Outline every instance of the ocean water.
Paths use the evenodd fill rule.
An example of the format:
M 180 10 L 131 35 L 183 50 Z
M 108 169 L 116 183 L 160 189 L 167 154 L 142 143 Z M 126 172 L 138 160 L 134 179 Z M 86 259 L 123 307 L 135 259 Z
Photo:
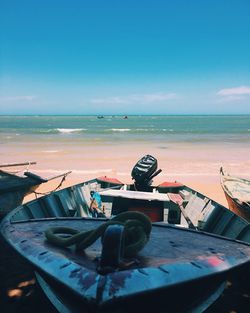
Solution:
M 101 119 L 96 116 L 0 116 L 0 144 L 11 142 L 37 140 L 44 141 L 48 140 L 57 142 L 70 141 L 80 141 L 119 142 L 143 141 L 174 142 L 207 143 L 211 142 L 250 143 L 250 115 L 226 116 L 209 116 L 128 116 L 127 119 L 122 116 L 105 116 Z
M 157 158 L 159 167 L 163 169 L 160 179 L 190 179 L 204 182 L 212 181 L 219 183 L 219 172 L 221 165 L 231 173 L 250 178 L 250 115 L 239 116 L 129 116 L 125 120 L 124 116 L 105 116 L 101 118 L 94 116 L 0 116 L 0 164 L 33 161 L 38 162 L 35 171 L 39 174 L 47 176 L 72 170 L 72 174 L 84 179 L 105 175 L 129 180 L 132 167 L 143 155 L 150 154 Z

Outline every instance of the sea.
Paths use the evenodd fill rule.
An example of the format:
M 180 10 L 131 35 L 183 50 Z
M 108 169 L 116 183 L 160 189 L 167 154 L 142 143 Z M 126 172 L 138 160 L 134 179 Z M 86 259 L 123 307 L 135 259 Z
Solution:
M 81 115 L 75 116 L 44 116 L 36 115 L 34 116 L 0 116 L 0 164 L 24 161 L 36 161 L 40 163 L 38 168 L 41 172 L 46 170 L 53 174 L 70 169 L 76 174 L 87 176 L 103 174 L 112 174 L 116 176 L 129 176 L 133 165 L 139 158 L 146 154 L 150 154 L 157 157 L 169 176 L 183 178 L 183 175 L 200 178 L 207 177 L 218 177 L 220 167 L 224 166 L 235 174 L 240 174 L 250 178 L 250 115 L 161 115 L 157 116 L 147 115 L 85 116 Z
M 32 138 L 35 140 L 69 140 L 79 139 L 87 141 L 90 140 L 105 141 L 150 141 L 152 140 L 164 142 L 240 142 L 250 142 L 250 115 L 189 115 L 167 116 L 61 116 L 39 116 L 0 116 L 0 140 L 1 144 L 7 143 L 13 141 L 21 141 Z

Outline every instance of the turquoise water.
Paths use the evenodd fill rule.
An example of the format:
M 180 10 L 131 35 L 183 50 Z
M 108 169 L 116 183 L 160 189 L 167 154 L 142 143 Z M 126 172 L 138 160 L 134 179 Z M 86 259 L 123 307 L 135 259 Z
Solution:
M 223 165 L 233 173 L 249 174 L 250 162 L 250 115 L 240 116 L 130 116 L 126 119 L 122 116 L 105 116 L 101 118 L 94 116 L 0 116 L 0 163 L 12 163 L 30 160 L 38 162 L 40 170 L 61 171 L 71 170 L 80 175 L 103 175 L 110 173 L 115 176 L 130 175 L 130 171 L 134 163 L 145 154 L 151 154 L 158 158 L 167 175 L 172 174 L 175 180 L 178 175 L 202 176 L 218 178 L 219 168 Z
M 213 140 L 250 141 L 250 114 L 243 116 L 130 116 L 126 119 L 122 116 L 105 116 L 101 119 L 96 116 L 0 116 L 0 137 L 1 141 L 13 136 L 27 136 L 44 137 L 48 136 L 53 139 L 82 138 L 90 139 L 94 138 L 114 140 L 144 140 L 149 139 L 168 140 L 172 141 L 179 140 L 196 141 L 203 140 L 208 141 Z

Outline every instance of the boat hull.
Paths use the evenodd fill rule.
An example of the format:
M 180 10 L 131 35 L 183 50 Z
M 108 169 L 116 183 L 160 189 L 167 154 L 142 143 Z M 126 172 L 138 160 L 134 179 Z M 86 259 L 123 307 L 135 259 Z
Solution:
M 101 244 L 98 240 L 84 252 L 76 252 L 70 248 L 62 248 L 54 246 L 45 240 L 44 234 L 45 230 L 51 227 L 72 227 L 76 229 L 85 231 L 92 229 L 106 221 L 100 219 L 68 218 L 60 218 L 40 219 L 11 222 L 7 216 L 1 224 L 1 232 L 10 245 L 30 263 L 38 274 L 50 287 L 53 293 L 70 312 L 79 312 L 79 307 L 86 312 L 133 312 L 136 307 L 141 307 L 140 312 L 148 313 L 153 311 L 157 302 L 157 312 L 184 312 L 202 305 L 210 299 L 215 299 L 221 286 L 231 272 L 242 266 L 249 265 L 250 259 L 250 245 L 221 237 L 204 233 L 157 223 L 153 225 L 150 240 L 141 252 L 136 257 L 137 265 L 107 274 L 98 273 L 96 263 L 101 252 Z M 15 211 L 11 213 L 15 215 Z
M 166 288 L 149 293 L 145 292 L 144 294 L 131 296 L 125 299 L 117 299 L 106 304 L 97 306 L 97 305 L 87 303 L 80 297 L 72 293 L 72 292 L 48 277 L 44 272 L 38 271 L 40 272 L 36 272 L 36 277 L 41 287 L 46 295 L 54 305 L 59 312 L 70 313 L 88 313 L 92 312 L 99 313 L 117 313 L 131 313 L 136 312 L 151 313 L 155 311 L 157 303 L 157 313 L 176 312 L 203 312 L 213 304 L 221 295 L 224 290 L 226 284 L 225 277 L 221 276 L 216 278 L 209 278 L 187 284 L 181 284 L 171 288 Z
M 220 169 L 221 181 L 221 186 L 223 190 L 230 210 L 239 216 L 250 222 L 250 201 L 249 203 L 250 195 L 250 181 L 241 178 L 235 177 L 225 173 L 223 169 L 223 168 Z
M 242 205 L 233 199 L 228 195 L 226 191 L 224 191 L 225 196 L 228 203 L 229 209 L 236 214 L 241 217 L 245 219 L 249 222 L 250 222 L 250 206 L 249 206 L 242 204 Z

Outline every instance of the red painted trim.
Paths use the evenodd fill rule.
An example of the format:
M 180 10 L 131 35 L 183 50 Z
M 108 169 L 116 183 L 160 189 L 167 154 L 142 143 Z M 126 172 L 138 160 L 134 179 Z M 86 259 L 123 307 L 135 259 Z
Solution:
M 160 187 L 178 187 L 185 186 L 181 183 L 177 182 L 164 182 L 159 185 L 157 186 Z
M 110 178 L 106 176 L 101 176 L 103 177 L 98 177 L 97 180 L 100 181 L 111 183 L 118 184 L 123 184 L 122 182 L 115 178 Z

